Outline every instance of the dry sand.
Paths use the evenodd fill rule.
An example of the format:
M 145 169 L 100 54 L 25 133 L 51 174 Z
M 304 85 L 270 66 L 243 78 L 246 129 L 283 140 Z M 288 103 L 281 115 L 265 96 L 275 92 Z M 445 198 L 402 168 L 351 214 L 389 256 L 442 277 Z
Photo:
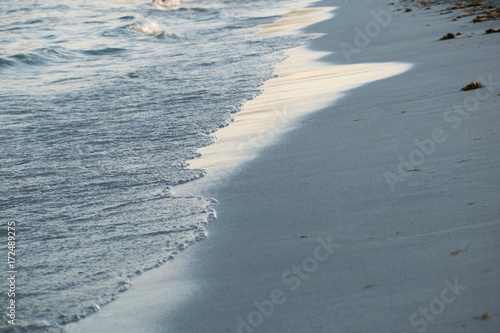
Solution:
M 314 53 L 322 55 L 289 67 L 290 75 L 322 60 L 341 68 L 374 68 L 366 64 L 413 64 L 397 73 L 386 72 L 383 80 L 368 80 L 339 95 L 320 110 L 307 110 L 284 124 L 270 140 L 271 145 L 259 147 L 242 159 L 231 157 L 231 149 L 212 149 L 211 154 L 238 161 L 237 171 L 224 178 L 219 172 L 217 193 L 219 219 L 210 227 L 208 239 L 182 252 L 175 260 L 157 270 L 142 276 L 127 293 L 95 315 L 70 327 L 73 332 L 458 332 L 497 332 L 500 325 L 500 206 L 500 148 L 499 117 L 500 93 L 499 34 L 483 34 L 487 28 L 498 28 L 498 21 L 470 23 L 470 16 L 453 21 L 453 13 L 440 15 L 441 7 L 422 8 L 412 7 L 412 11 L 395 11 L 403 7 L 376 0 L 356 1 L 327 0 L 319 3 L 319 7 L 338 7 L 333 18 L 310 27 L 309 31 L 329 34 L 313 42 L 309 50 L 291 50 L 291 57 Z M 223 169 L 207 152 L 204 164 L 216 174 Z M 478 90 L 460 91 L 463 86 L 478 80 L 485 86 Z M 450 33 L 463 33 L 454 39 L 439 41 L 440 36 Z M 275 91 L 272 96 L 278 100 L 282 95 Z M 290 96 L 283 81 L 285 98 Z

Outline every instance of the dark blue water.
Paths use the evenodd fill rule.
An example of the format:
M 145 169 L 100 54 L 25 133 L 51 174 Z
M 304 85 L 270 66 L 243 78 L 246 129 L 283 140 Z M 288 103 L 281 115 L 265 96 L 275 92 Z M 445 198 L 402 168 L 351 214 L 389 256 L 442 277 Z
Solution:
M 17 272 L 16 326 L 30 332 L 36 329 L 58 330 L 65 324 L 83 317 L 117 297 L 130 286 L 135 276 L 171 260 L 184 248 L 206 237 L 205 225 L 215 218 L 214 198 L 173 196 L 170 187 L 202 177 L 205 171 L 186 169 L 187 161 L 197 156 L 197 149 L 215 141 L 210 134 L 231 122 L 231 114 L 237 112 L 245 102 L 259 94 L 259 86 L 272 76 L 272 66 L 283 59 L 282 50 L 300 44 L 307 36 L 265 38 L 255 33 L 257 25 L 274 21 L 298 1 L 284 0 L 231 1 L 227 0 L 191 0 L 178 7 L 165 9 L 150 1 L 121 0 L 111 1 L 29 0 L 25 1 L 0 0 L 0 207 L 3 240 L 7 235 L 7 221 L 16 221 Z M 1 273 L 2 307 L 8 303 L 6 273 Z M 1 315 L 0 329 L 7 330 L 7 316 Z M 2 258 L 8 253 L 2 244 Z

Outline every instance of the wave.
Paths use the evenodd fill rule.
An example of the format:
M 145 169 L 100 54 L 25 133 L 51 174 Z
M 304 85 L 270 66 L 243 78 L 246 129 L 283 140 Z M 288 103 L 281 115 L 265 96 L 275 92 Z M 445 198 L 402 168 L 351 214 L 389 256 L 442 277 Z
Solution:
M 28 65 L 40 65 L 46 63 L 48 59 L 38 54 L 32 53 L 21 53 L 11 56 L 10 58 L 20 63 Z
M 18 53 L 11 55 L 7 57 L 9 59 L 0 58 L 0 67 L 12 67 L 18 65 L 27 65 L 34 66 L 43 65 L 49 63 L 57 63 L 66 62 L 74 57 L 69 50 L 63 48 L 57 47 L 45 47 L 43 48 L 36 49 L 31 52 Z
M 86 54 L 91 55 L 105 55 L 109 54 L 120 53 L 125 51 L 125 49 L 121 48 L 117 48 L 107 47 L 109 48 L 105 48 L 96 50 L 84 50 L 80 52 Z
M 4 59 L 0 57 L 0 68 L 3 67 L 9 67 L 14 65 L 14 62 L 10 61 L 6 59 Z

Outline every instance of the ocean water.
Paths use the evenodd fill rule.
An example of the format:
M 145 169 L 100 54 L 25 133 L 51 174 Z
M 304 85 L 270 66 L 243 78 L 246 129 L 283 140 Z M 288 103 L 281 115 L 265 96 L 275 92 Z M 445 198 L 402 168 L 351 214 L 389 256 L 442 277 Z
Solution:
M 174 194 L 175 186 L 204 176 L 205 171 L 187 169 L 189 160 L 198 156 L 197 149 L 214 142 L 213 133 L 219 128 L 230 124 L 233 113 L 238 112 L 244 103 L 258 95 L 261 84 L 273 76 L 273 65 L 284 59 L 283 50 L 302 44 L 312 36 L 301 34 L 283 37 L 264 37 L 256 33 L 258 25 L 275 21 L 290 8 L 302 5 L 299 0 L 188 0 L 179 7 L 164 8 L 148 0 L 73 1 L 67 0 L 37 0 L 15 1 L 0 0 L 0 207 L 3 271 L 0 282 L 2 314 L 0 321 L 0 331 L 61 331 L 66 323 L 80 320 L 116 298 L 133 283 L 134 277 L 171 260 L 183 249 L 207 237 L 205 226 L 217 216 L 214 207 L 217 199 L 198 196 L 181 197 Z M 6 314 L 8 282 L 7 278 L 7 224 L 10 220 L 16 223 L 16 326 L 9 325 Z

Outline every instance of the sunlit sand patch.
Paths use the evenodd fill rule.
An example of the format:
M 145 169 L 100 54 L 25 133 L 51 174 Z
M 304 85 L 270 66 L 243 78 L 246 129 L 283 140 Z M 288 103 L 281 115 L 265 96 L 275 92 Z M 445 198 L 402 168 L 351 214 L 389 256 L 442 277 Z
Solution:
M 259 150 L 275 141 L 284 133 L 299 125 L 299 119 L 306 115 L 331 105 L 347 91 L 369 83 L 403 73 L 411 68 L 412 64 L 395 62 L 336 65 L 319 60 L 330 53 L 313 51 L 305 47 L 297 47 L 286 51 L 287 59 L 275 67 L 276 77 L 265 82 L 262 88 L 263 93 L 245 104 L 240 112 L 235 115 L 234 122 L 216 132 L 217 142 L 199 150 L 202 156 L 189 162 L 191 169 L 206 169 L 208 172 L 205 178 L 178 190 L 190 192 L 191 186 L 202 190 L 223 182 L 243 164 L 257 156 Z M 261 26 L 259 33 L 269 36 L 280 35 L 332 17 L 333 7 L 322 7 L 294 11 L 289 15 L 274 23 Z
M 288 58 L 276 66 L 276 72 L 278 76 L 266 82 L 263 86 L 263 94 L 248 102 L 244 105 L 242 111 L 236 114 L 234 122 L 216 132 L 217 142 L 213 145 L 200 149 L 202 157 L 189 162 L 191 168 L 205 168 L 209 172 L 223 168 L 233 169 L 240 164 L 255 157 L 258 150 L 272 142 L 281 134 L 293 128 L 299 118 L 328 106 L 341 97 L 343 93 L 367 83 L 386 78 L 402 73 L 409 69 L 412 65 L 404 63 L 371 63 L 333 66 L 318 60 L 326 55 L 325 53 L 312 51 L 305 47 L 298 47 L 287 51 Z
M 273 23 L 261 25 L 258 33 L 267 36 L 276 36 L 290 33 L 292 31 L 301 29 L 311 24 L 329 19 L 333 17 L 332 11 L 336 8 L 334 7 L 319 7 L 315 8 L 308 8 L 300 10 L 295 10 L 289 13 L 288 15 Z

